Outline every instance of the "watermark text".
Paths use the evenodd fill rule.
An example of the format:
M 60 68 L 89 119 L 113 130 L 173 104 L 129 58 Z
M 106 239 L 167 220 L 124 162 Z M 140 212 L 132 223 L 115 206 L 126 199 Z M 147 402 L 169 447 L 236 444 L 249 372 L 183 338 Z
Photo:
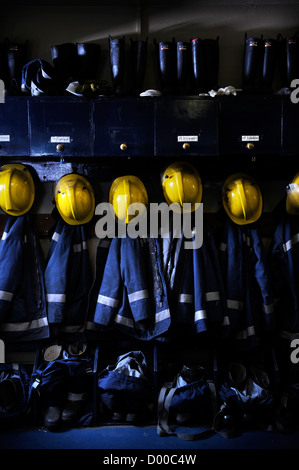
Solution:
M 3 340 L 0 340 L 0 363 L 5 363 L 5 345 Z
M 173 238 L 179 238 L 183 235 L 185 239 L 185 249 L 200 248 L 203 242 L 203 203 L 197 203 L 191 208 L 191 203 L 184 203 L 182 209 L 179 204 L 174 203 L 169 205 L 166 203 L 153 203 L 149 204 L 149 211 L 144 204 L 138 203 L 134 203 L 128 206 L 126 213 L 131 216 L 129 222 L 125 223 L 116 217 L 113 205 L 105 202 L 97 205 L 94 214 L 102 216 L 97 222 L 95 228 L 95 233 L 98 238 L 113 238 L 117 235 L 120 238 L 130 237 L 131 238 L 144 238 L 148 237 L 153 238 L 168 238 L 170 233 Z
M 291 88 L 295 88 L 291 93 L 290 98 L 292 103 L 297 104 L 299 101 L 299 78 L 297 79 L 293 79 L 290 85 Z

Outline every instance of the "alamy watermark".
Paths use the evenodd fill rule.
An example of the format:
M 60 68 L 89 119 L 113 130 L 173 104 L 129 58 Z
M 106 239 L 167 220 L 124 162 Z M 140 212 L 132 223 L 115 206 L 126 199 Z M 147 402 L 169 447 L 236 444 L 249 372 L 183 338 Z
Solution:
M 0 364 L 5 362 L 5 345 L 3 340 L 0 340 Z
M 3 103 L 5 103 L 5 86 L 4 81 L 0 79 L 0 104 Z
M 291 88 L 295 88 L 291 93 L 290 98 L 292 103 L 297 104 L 299 101 L 299 78 L 297 79 L 293 79 L 290 85 Z
M 102 216 L 97 222 L 95 228 L 95 233 L 98 238 L 113 238 L 117 235 L 120 238 L 128 237 L 133 238 L 139 237 L 144 238 L 148 237 L 153 238 L 168 238 L 170 233 L 173 238 L 181 238 L 182 233 L 185 239 L 184 245 L 186 249 L 201 248 L 203 241 L 203 203 L 196 203 L 193 208 L 190 203 L 184 203 L 181 211 L 181 205 L 174 203 L 169 205 L 165 202 L 161 203 L 150 203 L 148 209 L 143 203 L 134 203 L 128 206 L 127 211 L 128 215 L 133 216 L 127 224 L 116 217 L 113 205 L 109 203 L 101 203 L 96 206 L 95 214 Z

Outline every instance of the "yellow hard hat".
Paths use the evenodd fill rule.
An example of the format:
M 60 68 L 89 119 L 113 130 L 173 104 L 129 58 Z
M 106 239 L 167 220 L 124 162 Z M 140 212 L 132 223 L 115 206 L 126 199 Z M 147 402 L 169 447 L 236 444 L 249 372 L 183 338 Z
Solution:
M 286 206 L 286 210 L 289 214 L 294 215 L 298 215 L 299 213 L 299 173 L 297 173 L 290 184 L 287 187 Z
M 89 222 L 93 216 L 95 208 L 95 201 L 93 189 L 91 185 L 84 176 L 76 174 L 69 174 L 60 178 L 55 188 L 55 198 L 56 206 L 63 220 L 70 225 L 80 225 Z
M 35 196 L 35 188 L 32 176 L 27 167 L 21 164 L 6 164 L 1 167 L 0 172 L 0 206 L 3 211 L 10 215 L 19 216 L 24 214 L 29 211 L 33 204 Z
M 239 225 L 245 225 L 257 221 L 261 215 L 263 202 L 262 199 L 262 195 L 259 187 L 255 181 L 249 176 L 242 173 L 234 174 L 227 178 L 222 189 L 222 198 L 224 209 L 233 222 Z
M 195 211 L 195 203 L 200 203 L 202 199 L 202 183 L 198 171 L 190 164 L 183 162 L 178 162 L 170 165 L 164 172 L 162 178 L 162 187 L 165 198 L 168 204 L 177 203 L 182 209 L 184 203 L 191 203 L 191 211 Z
M 133 175 L 126 175 L 128 176 L 117 177 L 113 182 L 110 188 L 109 195 L 109 203 L 113 205 L 114 211 L 118 219 L 124 222 L 128 223 L 135 215 L 128 215 L 128 208 L 131 204 L 136 203 L 140 203 L 144 205 L 144 210 L 148 204 L 148 197 L 146 189 L 142 181 L 137 177 Z

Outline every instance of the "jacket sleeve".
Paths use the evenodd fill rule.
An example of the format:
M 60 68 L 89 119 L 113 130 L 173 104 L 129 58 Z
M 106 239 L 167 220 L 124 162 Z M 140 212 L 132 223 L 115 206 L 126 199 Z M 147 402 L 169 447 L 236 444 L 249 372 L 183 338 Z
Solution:
M 253 249 L 256 257 L 256 260 L 254 268 L 255 272 L 255 278 L 259 286 L 261 294 L 263 304 L 262 306 L 264 315 L 266 330 L 273 330 L 275 325 L 274 306 L 273 292 L 271 280 L 264 246 L 260 235 L 256 229 L 251 230 L 252 237 L 254 241 L 253 245 Z
M 128 301 L 130 306 L 131 312 L 135 322 L 146 320 L 151 318 L 150 301 L 151 303 L 149 288 L 150 290 L 148 268 L 149 264 L 145 246 L 144 245 L 146 242 L 138 237 L 134 239 L 127 236 L 126 238 L 122 239 L 121 250 L 121 275 L 123 279 L 127 294 Z
M 56 226 L 51 240 L 47 264 L 45 271 L 45 280 L 46 296 L 48 311 L 48 317 L 49 323 L 57 323 L 61 324 L 63 322 L 66 302 L 67 282 L 69 271 L 69 262 L 72 245 L 72 238 L 71 236 L 73 227 L 67 225 L 63 221 L 59 220 Z
M 0 243 L 0 321 L 1 323 L 5 321 L 10 310 L 14 296 L 21 284 L 23 273 L 23 268 L 22 270 L 24 256 L 23 249 L 23 240 L 22 238 L 25 234 L 24 229 L 25 217 L 16 218 L 11 216 L 7 216 L 6 223 Z M 16 236 L 15 232 L 18 225 L 20 236 Z
M 120 249 L 121 239 L 115 237 L 112 241 L 109 250 L 104 270 L 101 284 L 97 300 L 94 317 L 94 322 L 106 327 L 114 318 L 117 313 L 121 303 L 123 288 L 123 283 L 120 272 Z

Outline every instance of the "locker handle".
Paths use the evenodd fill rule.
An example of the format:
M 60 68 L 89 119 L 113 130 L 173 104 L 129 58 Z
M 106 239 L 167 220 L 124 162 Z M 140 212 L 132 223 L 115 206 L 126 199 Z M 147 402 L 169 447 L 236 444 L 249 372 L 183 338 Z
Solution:
M 124 151 L 125 150 L 127 149 L 127 145 L 124 143 L 123 142 L 120 146 L 120 149 Z
M 64 150 L 64 145 L 62 144 L 57 144 L 56 149 L 56 150 L 60 152 Z
M 182 146 L 184 150 L 188 150 L 190 148 L 190 144 L 187 142 L 185 142 L 185 144 L 184 142 Z
M 246 145 L 247 149 L 251 150 L 252 149 L 254 148 L 254 143 L 250 142 L 249 141 Z

